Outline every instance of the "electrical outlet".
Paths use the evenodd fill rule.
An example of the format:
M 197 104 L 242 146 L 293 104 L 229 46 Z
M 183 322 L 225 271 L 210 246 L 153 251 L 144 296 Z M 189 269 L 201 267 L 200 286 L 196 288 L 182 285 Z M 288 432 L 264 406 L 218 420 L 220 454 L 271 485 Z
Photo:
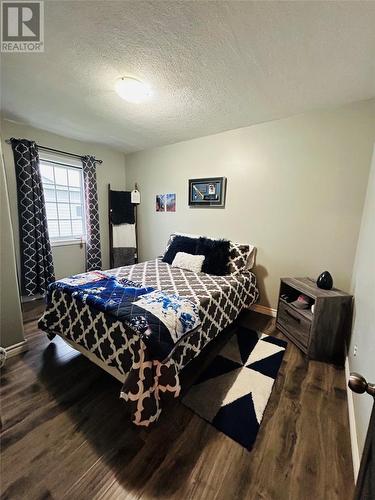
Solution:
M 358 348 L 357 344 L 355 344 L 353 350 L 353 356 L 355 357 L 357 356 Z

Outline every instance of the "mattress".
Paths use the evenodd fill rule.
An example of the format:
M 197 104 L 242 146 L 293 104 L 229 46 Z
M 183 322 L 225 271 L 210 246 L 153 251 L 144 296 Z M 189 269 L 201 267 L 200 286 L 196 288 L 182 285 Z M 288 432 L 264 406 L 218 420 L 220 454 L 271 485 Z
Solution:
M 84 353 L 91 352 L 90 360 L 100 360 L 100 365 L 105 364 L 111 373 L 115 370 L 118 374 L 117 378 L 124 381 L 120 395 L 130 408 L 133 422 L 137 425 L 147 426 L 158 419 L 165 399 L 179 396 L 180 390 L 179 372 L 199 354 L 208 343 L 237 318 L 242 309 L 247 308 L 258 299 L 255 275 L 249 271 L 223 276 L 214 276 L 203 273 L 197 273 L 172 267 L 158 259 L 110 270 L 110 274 L 123 278 L 173 294 L 188 298 L 198 304 L 201 323 L 199 328 L 181 338 L 168 357 L 162 361 L 154 359 L 139 335 L 128 326 L 115 318 L 88 305 L 65 292 L 54 290 L 51 296 L 45 312 L 39 322 L 39 327 L 48 333 L 50 338 L 57 334 Z

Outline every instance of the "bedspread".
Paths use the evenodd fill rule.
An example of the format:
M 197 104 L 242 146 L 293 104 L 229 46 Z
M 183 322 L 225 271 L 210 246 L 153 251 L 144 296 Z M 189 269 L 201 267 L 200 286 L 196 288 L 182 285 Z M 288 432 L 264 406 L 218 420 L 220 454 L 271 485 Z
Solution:
M 131 328 L 112 316 L 105 313 L 58 289 L 53 291 L 48 303 L 46 311 L 39 321 L 39 327 L 51 336 L 58 334 L 70 341 L 79 345 L 93 354 L 107 365 L 118 370 L 122 375 L 127 375 L 120 394 L 130 407 L 133 422 L 138 425 L 148 426 L 159 417 L 164 399 L 170 397 L 178 397 L 180 390 L 179 372 L 221 331 L 234 321 L 242 309 L 248 307 L 258 299 L 255 275 L 248 271 L 224 276 L 215 276 L 174 268 L 158 259 L 107 271 L 119 279 L 125 278 L 146 287 L 151 287 L 164 292 L 188 298 L 198 306 L 201 324 L 199 328 L 181 338 L 168 357 L 162 361 L 153 358 L 150 351 L 139 335 Z
M 59 290 L 100 311 L 119 319 L 123 324 L 127 325 L 139 335 L 149 350 L 153 359 L 163 361 L 170 353 L 178 341 L 200 325 L 199 309 L 196 303 L 188 298 L 182 297 L 176 294 L 169 294 L 151 287 L 146 287 L 122 277 L 118 278 L 110 274 L 98 271 L 70 276 L 53 282 L 48 288 L 47 301 L 51 301 L 53 290 Z

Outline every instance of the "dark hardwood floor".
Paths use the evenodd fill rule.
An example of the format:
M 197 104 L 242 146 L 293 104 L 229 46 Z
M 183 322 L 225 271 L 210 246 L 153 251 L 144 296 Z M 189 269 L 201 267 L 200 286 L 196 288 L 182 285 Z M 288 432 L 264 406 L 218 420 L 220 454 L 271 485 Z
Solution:
M 51 344 L 28 315 L 25 325 L 29 350 L 22 355 L 9 359 L 1 375 L 2 426 L 1 451 L 1 498 L 6 499 L 180 499 L 220 499 L 307 500 L 352 499 L 353 483 L 344 371 L 319 362 L 308 362 L 290 341 L 267 408 L 255 446 L 251 453 L 216 430 L 177 401 L 169 405 L 154 428 L 150 430 L 136 428 L 130 422 L 118 397 L 121 384 L 57 338 Z M 242 323 L 282 337 L 269 318 L 249 312 L 240 319 Z M 201 361 L 190 366 L 185 376 L 186 385 L 210 359 L 221 345 L 219 341 Z

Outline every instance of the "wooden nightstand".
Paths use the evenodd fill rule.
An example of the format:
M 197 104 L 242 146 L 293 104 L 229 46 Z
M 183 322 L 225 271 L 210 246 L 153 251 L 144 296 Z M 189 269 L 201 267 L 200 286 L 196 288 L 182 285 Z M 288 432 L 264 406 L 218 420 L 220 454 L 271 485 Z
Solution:
M 324 290 L 317 287 L 315 281 L 309 278 L 281 278 L 276 325 L 276 327 L 292 341 L 311 359 L 328 362 L 343 366 L 345 361 L 345 346 L 350 334 L 352 309 L 352 296 L 338 289 Z M 294 300 L 301 294 L 307 295 L 314 306 L 314 313 L 309 309 L 299 309 L 282 298 L 284 293 Z

